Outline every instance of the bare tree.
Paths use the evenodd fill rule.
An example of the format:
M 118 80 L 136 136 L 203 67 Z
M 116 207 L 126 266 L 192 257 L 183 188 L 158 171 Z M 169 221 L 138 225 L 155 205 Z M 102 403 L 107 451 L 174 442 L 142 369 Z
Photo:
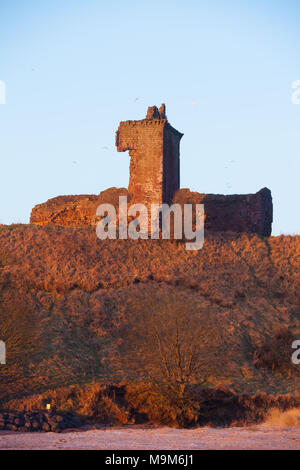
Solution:
M 184 397 L 188 385 L 194 381 L 201 382 L 199 359 L 200 355 L 200 337 L 203 332 L 198 307 L 185 296 L 184 291 L 172 292 L 162 295 L 158 293 L 153 296 L 145 296 L 141 304 L 137 301 L 128 314 L 128 322 L 118 330 L 119 342 L 119 359 L 128 376 L 132 379 L 148 380 L 163 387 L 180 399 Z

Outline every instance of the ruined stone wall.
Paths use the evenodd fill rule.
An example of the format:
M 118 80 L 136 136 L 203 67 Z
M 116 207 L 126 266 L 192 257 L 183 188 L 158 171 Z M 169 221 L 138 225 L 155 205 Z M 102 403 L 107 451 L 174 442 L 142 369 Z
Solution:
M 180 190 L 180 168 L 179 147 L 182 134 L 172 127 L 167 121 L 164 104 L 159 109 L 155 106 L 149 107 L 145 119 L 121 122 L 116 133 L 116 144 L 118 152 L 129 151 L 130 157 L 130 178 L 128 191 L 124 188 L 112 188 L 97 195 L 61 196 L 48 201 L 33 208 L 30 221 L 32 224 L 45 225 L 49 223 L 67 226 L 93 226 L 97 223 L 96 210 L 101 203 L 112 203 L 118 212 L 119 195 L 128 195 L 128 204 L 141 203 L 150 208 L 151 204 L 173 203 L 172 201 L 181 205 L 203 203 L 205 210 L 205 230 L 213 232 L 225 231 L 255 233 L 264 236 L 271 236 L 273 210 L 271 192 L 266 187 L 255 194 L 241 195 L 222 195 L 204 194 L 193 192 L 187 189 Z
M 182 206 L 185 204 L 204 204 L 205 216 L 205 231 L 212 232 L 225 232 L 229 231 L 239 233 L 243 232 L 250 233 L 255 233 L 264 236 L 271 236 L 273 216 L 273 209 L 271 192 L 268 188 L 264 188 L 254 194 L 238 195 L 224 195 L 204 194 L 192 192 L 188 189 L 182 189 L 177 192 L 173 200 L 174 203 L 178 203 Z
M 179 147 L 182 134 L 179 133 L 174 129 L 167 123 L 164 129 L 163 157 L 163 202 L 169 204 L 170 204 L 176 192 L 180 187 L 180 151 Z
M 162 105 L 158 111 L 157 106 L 149 107 L 147 113 L 146 118 L 138 121 L 125 121 L 120 123 L 116 136 L 116 144 L 118 152 L 129 150 L 130 158 L 130 178 L 128 190 L 132 197 L 133 202 L 144 204 L 149 207 L 152 204 L 170 203 L 175 193 L 180 188 L 180 180 L 179 145 L 182 134 L 176 130 L 168 123 L 165 112 L 165 105 Z
M 130 177 L 128 190 L 132 197 L 132 203 L 142 203 L 148 206 L 152 203 L 162 204 L 163 194 L 163 137 L 165 120 L 145 120 L 139 121 L 133 121 L 121 122 L 117 134 L 116 143 L 118 151 L 124 151 L 128 150 L 131 158 L 130 163 Z
M 177 190 L 172 202 L 180 204 L 183 208 L 183 204 L 204 204 L 205 212 L 205 232 L 237 232 L 256 233 L 262 236 L 271 236 L 273 214 L 271 193 L 269 189 L 265 188 L 255 194 L 241 195 L 224 195 L 202 194 L 185 189 Z M 40 225 L 51 224 L 74 227 L 95 226 L 98 220 L 96 216 L 96 210 L 99 204 L 108 203 L 112 204 L 118 212 L 119 196 L 127 196 L 129 205 L 133 202 L 125 188 L 111 188 L 97 195 L 61 196 L 50 200 L 43 204 L 37 205 L 32 211 L 30 223 Z
M 99 219 L 96 215 L 97 208 L 100 204 L 111 203 L 117 210 L 119 202 L 119 196 L 129 196 L 126 188 L 110 188 L 97 195 L 85 195 L 59 196 L 49 200 L 42 204 L 36 205 L 32 210 L 29 223 L 42 226 L 50 224 L 72 227 L 84 227 L 89 226 L 94 227 Z

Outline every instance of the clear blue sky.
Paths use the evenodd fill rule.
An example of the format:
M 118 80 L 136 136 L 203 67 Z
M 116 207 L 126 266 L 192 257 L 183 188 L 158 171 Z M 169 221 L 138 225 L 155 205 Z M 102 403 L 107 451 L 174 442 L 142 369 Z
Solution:
M 300 148 L 300 106 L 291 104 L 292 82 L 300 79 L 300 2 L 296 0 L 163 0 L 159 1 L 101 0 L 0 0 L 0 80 L 5 80 L 7 92 L 6 105 L 0 105 L 0 223 L 28 222 L 31 209 L 34 205 L 61 194 L 97 193 L 111 186 L 128 186 L 129 158 L 128 153 L 117 153 L 114 143 L 116 129 L 120 120 L 144 118 L 148 105 L 166 103 L 169 122 L 184 134 L 181 146 L 181 185 L 200 192 L 229 194 L 255 192 L 266 185 L 272 190 L 274 206 L 273 234 L 286 233 L 300 233 L 299 200 Z

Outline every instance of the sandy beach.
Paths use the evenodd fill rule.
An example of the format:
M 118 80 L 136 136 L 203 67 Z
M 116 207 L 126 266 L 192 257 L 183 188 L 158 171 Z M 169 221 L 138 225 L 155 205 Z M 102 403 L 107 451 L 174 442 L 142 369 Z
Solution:
M 0 431 L 0 450 L 23 449 L 36 449 L 59 450 L 67 449 L 130 450 L 193 450 L 224 449 L 288 449 L 293 450 L 300 449 L 300 427 L 284 428 L 261 425 L 244 428 L 235 427 L 226 429 L 205 427 L 191 430 L 179 429 L 174 429 L 166 427 L 152 429 L 135 426 L 119 428 L 93 429 L 76 431 L 69 431 L 61 433 L 22 433 L 7 431 Z

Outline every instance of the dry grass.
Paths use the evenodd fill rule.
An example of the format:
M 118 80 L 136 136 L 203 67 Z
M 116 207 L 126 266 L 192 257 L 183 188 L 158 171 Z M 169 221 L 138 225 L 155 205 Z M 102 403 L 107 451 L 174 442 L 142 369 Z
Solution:
M 255 351 L 253 360 L 254 364 L 257 368 L 265 368 L 274 371 L 280 371 L 286 373 L 290 376 L 299 376 L 300 372 L 300 368 L 292 363 L 291 358 L 291 345 L 297 337 L 287 328 L 282 328 L 266 339 L 262 346 Z
M 204 248 L 198 252 L 187 252 L 183 244 L 172 241 L 99 241 L 93 229 L 77 229 L 54 226 L 45 227 L 16 225 L 0 228 L 0 275 L 1 315 L 12 310 L 21 299 L 22 304 L 17 313 L 24 322 L 27 317 L 31 320 L 22 327 L 22 334 L 28 338 L 34 325 L 39 334 L 38 348 L 34 351 L 27 348 L 21 363 L 9 363 L 0 383 L 0 399 L 4 404 L 10 399 L 29 399 L 32 394 L 48 393 L 58 388 L 88 384 L 93 380 L 103 384 L 124 381 L 128 378 L 125 371 L 115 369 L 109 359 L 115 347 L 115 341 L 110 332 L 125 325 L 130 314 L 133 300 L 139 304 L 139 311 L 143 310 L 144 299 L 182 294 L 187 310 L 198 312 L 200 325 L 205 327 L 199 333 L 199 368 L 210 387 L 225 385 L 237 391 L 252 394 L 257 392 L 280 393 L 295 392 L 299 386 L 299 377 L 290 377 L 286 369 L 254 368 L 253 353 L 272 338 L 280 328 L 289 328 L 294 336 L 300 331 L 300 307 L 299 300 L 300 278 L 300 236 L 283 236 L 266 239 L 253 235 L 220 234 L 206 237 Z M 157 311 L 159 303 L 152 301 L 153 312 Z
M 271 409 L 267 415 L 264 424 L 269 426 L 292 427 L 300 427 L 300 408 L 293 408 L 287 411 L 283 411 L 276 409 Z
M 59 411 L 75 413 L 88 423 L 100 423 L 110 425 L 117 425 L 148 423 L 178 427 L 192 427 L 200 425 L 225 426 L 244 426 L 255 423 L 265 422 L 268 412 L 273 409 L 272 416 L 279 416 L 289 409 L 296 409 L 300 403 L 299 397 L 288 395 L 280 395 L 276 397 L 265 394 L 246 395 L 236 394 L 227 389 L 218 389 L 193 387 L 183 403 L 167 395 L 153 383 L 142 383 L 136 384 L 110 384 L 92 383 L 81 386 L 75 385 L 49 390 L 41 394 L 36 394 L 26 397 L 8 400 L 4 404 L 5 409 L 17 411 L 27 411 L 44 410 L 47 404 Z

